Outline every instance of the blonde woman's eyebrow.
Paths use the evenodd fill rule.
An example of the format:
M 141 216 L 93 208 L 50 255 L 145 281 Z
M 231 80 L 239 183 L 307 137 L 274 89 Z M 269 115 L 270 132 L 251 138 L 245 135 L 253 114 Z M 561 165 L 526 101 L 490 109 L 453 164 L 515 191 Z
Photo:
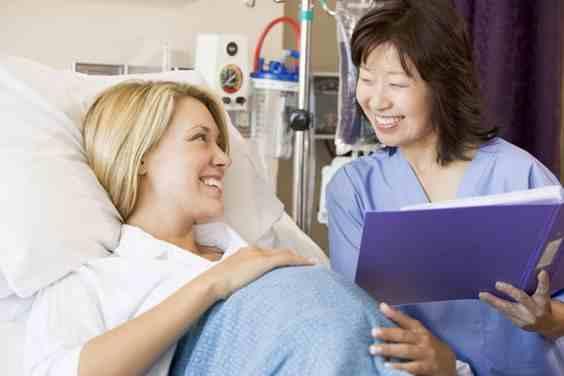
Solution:
M 193 133 L 197 131 L 205 131 L 206 133 L 210 133 L 211 131 L 212 130 L 208 127 L 202 124 L 198 124 L 192 127 L 187 130 L 188 133 Z

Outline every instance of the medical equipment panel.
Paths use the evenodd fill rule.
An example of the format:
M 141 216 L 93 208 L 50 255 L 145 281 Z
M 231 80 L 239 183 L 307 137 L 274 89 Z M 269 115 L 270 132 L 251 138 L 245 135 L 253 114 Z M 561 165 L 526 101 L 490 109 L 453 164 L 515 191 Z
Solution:
M 249 79 L 249 58 L 248 39 L 245 35 L 227 34 L 198 34 L 196 44 L 195 70 L 202 74 L 207 83 L 215 93 L 221 97 L 227 111 L 247 111 L 248 107 L 249 93 L 250 86 Z

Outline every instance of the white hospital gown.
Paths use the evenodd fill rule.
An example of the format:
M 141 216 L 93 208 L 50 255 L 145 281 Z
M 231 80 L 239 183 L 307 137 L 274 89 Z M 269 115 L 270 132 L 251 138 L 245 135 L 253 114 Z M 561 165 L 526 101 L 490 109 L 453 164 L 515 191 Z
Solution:
M 89 340 L 136 317 L 152 308 L 194 278 L 239 249 L 247 245 L 233 230 L 221 222 L 195 226 L 196 240 L 203 245 L 214 246 L 225 251 L 222 258 L 215 263 L 166 242 L 157 239 L 135 226 L 123 225 L 120 243 L 112 256 L 91 261 L 57 282 L 39 292 L 33 304 L 27 325 L 25 345 L 25 365 L 26 375 L 41 376 L 73 376 L 78 374 L 80 351 Z M 164 353 L 146 375 L 166 376 L 174 354 L 175 345 Z

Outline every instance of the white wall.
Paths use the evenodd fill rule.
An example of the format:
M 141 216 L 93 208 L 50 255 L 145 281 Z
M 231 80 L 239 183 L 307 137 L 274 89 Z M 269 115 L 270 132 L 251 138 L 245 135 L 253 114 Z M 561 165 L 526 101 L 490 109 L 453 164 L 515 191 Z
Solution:
M 0 53 L 26 57 L 57 68 L 70 68 L 73 61 L 160 66 L 161 62 L 162 44 L 168 41 L 172 50 L 172 66 L 193 66 L 194 58 L 195 35 L 200 32 L 240 33 L 249 36 L 250 56 L 260 33 L 269 21 L 284 14 L 284 6 L 269 0 L 258 0 L 255 8 L 249 8 L 240 0 L 2 0 L 0 6 Z M 263 49 L 267 57 L 279 56 L 282 45 L 282 28 L 275 28 L 270 34 Z

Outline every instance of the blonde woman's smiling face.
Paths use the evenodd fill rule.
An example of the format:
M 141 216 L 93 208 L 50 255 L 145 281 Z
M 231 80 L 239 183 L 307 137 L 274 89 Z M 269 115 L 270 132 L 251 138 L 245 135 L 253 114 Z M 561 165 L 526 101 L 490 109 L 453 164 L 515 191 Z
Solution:
M 195 99 L 187 97 L 176 100 L 175 110 L 170 123 L 156 147 L 148 153 L 144 161 L 147 172 L 143 179 L 146 186 L 145 192 L 151 195 L 151 198 L 172 207 L 176 210 L 181 210 L 184 217 L 196 222 L 203 222 L 222 216 L 224 207 L 223 194 L 223 181 L 226 169 L 230 166 L 231 160 L 220 145 L 223 145 L 223 137 L 213 117 L 209 111 L 202 103 Z

